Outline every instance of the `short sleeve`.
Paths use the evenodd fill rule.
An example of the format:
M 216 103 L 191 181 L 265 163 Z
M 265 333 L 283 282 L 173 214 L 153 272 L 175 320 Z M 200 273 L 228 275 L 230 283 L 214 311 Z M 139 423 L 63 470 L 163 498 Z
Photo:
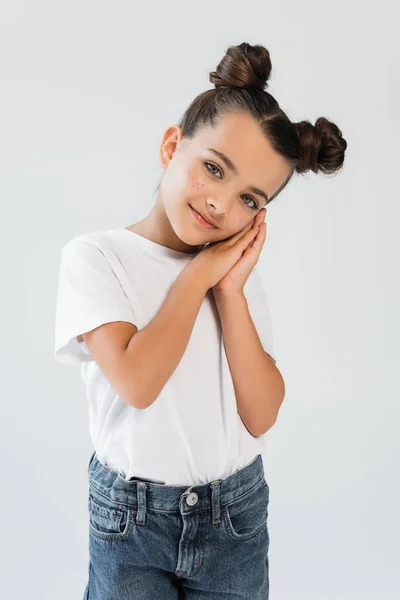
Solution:
M 273 332 L 270 311 L 267 302 L 266 294 L 263 288 L 261 278 L 257 270 L 253 268 L 245 285 L 244 290 L 250 314 L 260 339 L 262 345 L 264 349 L 276 363 L 276 359 L 274 347 Z
M 70 363 L 85 362 L 94 360 L 83 341 L 78 343 L 76 337 L 97 327 L 107 322 L 124 321 L 135 324 L 135 316 L 131 305 L 110 263 L 100 248 L 88 241 L 72 240 L 62 247 L 58 281 L 55 318 L 55 335 L 54 358 L 61 363 Z

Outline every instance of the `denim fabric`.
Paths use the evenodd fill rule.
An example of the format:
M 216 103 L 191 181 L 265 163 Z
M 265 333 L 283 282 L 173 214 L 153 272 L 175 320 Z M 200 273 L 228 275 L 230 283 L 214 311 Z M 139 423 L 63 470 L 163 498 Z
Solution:
M 136 478 L 126 480 L 116 471 L 101 463 L 93 452 L 88 467 L 89 491 L 88 500 L 89 554 L 88 581 L 82 600 L 175 600 L 185 598 L 192 600 L 269 600 L 269 536 L 267 522 L 269 498 L 269 487 L 264 475 L 262 456 L 258 455 L 246 466 L 225 479 L 194 486 L 168 486 Z

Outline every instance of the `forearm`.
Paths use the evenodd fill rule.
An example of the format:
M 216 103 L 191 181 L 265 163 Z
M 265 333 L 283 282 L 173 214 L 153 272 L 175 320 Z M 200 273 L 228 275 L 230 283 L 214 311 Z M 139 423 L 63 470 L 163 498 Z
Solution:
M 207 290 L 187 266 L 178 276 L 156 316 L 142 329 L 135 334 L 130 341 L 126 351 L 131 358 L 132 370 L 132 379 L 135 383 L 135 407 L 140 408 L 146 408 L 154 402 L 180 362 L 185 351 L 200 308 Z
M 249 312 L 246 298 L 243 293 L 227 295 L 214 293 L 222 328 L 225 349 L 234 387 L 237 405 L 237 411 L 246 427 L 256 437 L 266 432 L 274 423 L 285 394 L 284 382 L 280 372 L 272 360 L 265 352 Z

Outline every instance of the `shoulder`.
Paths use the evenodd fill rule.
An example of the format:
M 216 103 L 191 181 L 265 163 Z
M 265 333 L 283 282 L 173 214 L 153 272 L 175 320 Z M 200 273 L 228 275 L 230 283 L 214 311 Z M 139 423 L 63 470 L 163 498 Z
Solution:
M 76 248 L 81 247 L 79 248 L 91 247 L 100 249 L 106 248 L 109 243 L 107 239 L 109 236 L 107 231 L 98 231 L 94 232 L 90 232 L 78 234 L 71 238 L 62 246 L 61 251 L 63 253 L 73 247 Z
M 123 247 L 120 242 L 118 236 L 114 235 L 112 229 L 107 230 L 93 231 L 76 235 L 68 240 L 61 248 L 61 255 L 62 261 L 69 260 L 82 260 L 86 262 L 108 263 L 115 268 L 119 264 L 123 251 Z

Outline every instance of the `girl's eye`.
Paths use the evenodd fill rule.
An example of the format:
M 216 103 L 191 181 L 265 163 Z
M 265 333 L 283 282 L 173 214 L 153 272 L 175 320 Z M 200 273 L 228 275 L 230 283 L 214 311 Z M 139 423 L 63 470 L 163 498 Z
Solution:
M 217 166 L 212 163 L 208 162 L 203 163 L 206 165 L 208 171 L 212 173 L 214 176 L 215 174 L 215 172 L 212 172 L 209 168 L 209 166 L 216 168 L 218 171 L 219 172 L 221 173 L 221 171 Z
M 211 171 L 213 170 L 210 170 L 209 166 L 214 168 L 217 169 L 218 172 L 221 173 L 221 171 L 219 167 L 218 167 L 214 164 L 210 162 L 207 161 L 204 163 L 208 171 L 213 175 L 215 175 L 215 172 Z M 246 205 L 247 206 L 253 210 L 258 210 L 259 208 L 258 202 L 253 198 L 250 196 L 246 196 L 249 198 L 254 202 L 255 206 L 249 206 L 249 204 L 245 203 Z
M 250 196 L 246 196 L 249 198 L 254 202 L 255 206 L 252 206 L 254 207 L 248 205 L 247 203 L 247 207 L 248 206 L 254 210 L 258 210 L 259 207 L 257 201 L 253 198 Z

